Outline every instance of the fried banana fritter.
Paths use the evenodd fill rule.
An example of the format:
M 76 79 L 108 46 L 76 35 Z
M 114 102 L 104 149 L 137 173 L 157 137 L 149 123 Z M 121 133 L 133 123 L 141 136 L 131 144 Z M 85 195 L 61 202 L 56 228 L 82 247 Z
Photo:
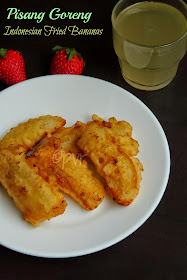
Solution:
M 33 225 L 38 227 L 39 223 L 52 218 L 63 213 L 67 205 L 64 199 L 63 195 L 56 186 L 49 185 L 46 181 L 33 171 L 28 165 L 25 159 L 25 149 L 21 146 L 19 147 L 13 147 L 10 149 L 2 149 L 0 152 L 0 180 L 10 196 L 13 200 L 18 208 L 23 212 L 25 220 L 31 223 Z
M 104 198 L 105 194 L 105 189 L 102 183 L 96 178 L 92 176 L 92 172 L 88 169 L 86 161 L 82 161 L 73 153 L 69 151 L 75 150 L 75 143 L 71 146 L 69 141 L 67 139 L 76 139 L 77 134 L 73 132 L 73 137 L 71 138 L 71 129 L 66 129 L 70 132 L 66 135 L 62 129 L 62 135 L 58 134 L 58 138 L 48 138 L 46 143 L 41 145 L 37 147 L 32 157 L 27 159 L 27 161 L 30 167 L 35 169 L 35 173 L 36 172 L 50 184 L 57 185 L 63 191 L 68 194 L 73 198 L 83 207 L 87 210 L 92 210 L 96 208 L 101 203 Z M 64 142 L 67 150 L 62 149 Z M 65 139 L 65 142 L 62 141 Z
M 77 143 L 78 147 L 82 150 L 89 156 L 95 165 L 99 174 L 104 178 L 108 186 L 108 189 L 113 199 L 122 205 L 129 205 L 135 198 L 139 192 L 141 177 L 141 171 L 143 171 L 142 165 L 138 159 L 133 157 L 138 154 L 138 142 L 131 138 L 132 134 L 132 128 L 129 123 L 122 121 L 118 121 L 114 118 L 110 118 L 108 123 L 94 114 L 93 116 L 93 121 L 87 123 L 83 133 Z
M 71 152 L 69 153 L 73 153 L 77 156 L 80 152 L 81 153 L 80 149 L 77 146 L 77 142 L 83 133 L 85 126 L 85 124 L 79 121 L 77 121 L 76 124 L 71 127 L 64 128 L 64 127 L 61 128 L 55 132 L 52 136 L 60 139 L 61 141 L 61 147 L 66 153 Z
M 23 212 L 25 219 L 35 226 L 38 226 L 39 222 L 49 219 L 63 213 L 66 207 L 66 203 L 63 195 L 56 186 L 50 185 L 30 168 L 25 159 L 25 154 L 38 142 L 45 136 L 50 134 L 60 128 L 65 124 L 65 120 L 59 117 L 43 116 L 36 119 L 31 119 L 27 122 L 19 124 L 17 127 L 11 129 L 0 141 L 0 181 L 14 201 L 17 207 Z
M 8 146 L 13 144 L 14 146 L 20 145 L 24 146 L 27 150 L 32 148 L 34 146 L 44 137 L 49 134 L 54 132 L 65 125 L 66 121 L 60 117 L 47 115 L 48 116 L 42 116 L 38 118 L 28 120 L 27 122 L 21 123 L 16 127 L 12 128 L 0 141 L 0 149 L 4 148 L 8 148 Z

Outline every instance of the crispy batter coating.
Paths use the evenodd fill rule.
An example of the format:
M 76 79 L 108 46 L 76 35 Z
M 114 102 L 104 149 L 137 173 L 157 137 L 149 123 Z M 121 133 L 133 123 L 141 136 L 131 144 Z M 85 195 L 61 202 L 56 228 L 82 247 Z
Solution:
M 67 205 L 64 199 L 63 195 L 56 186 L 49 185 L 46 181 L 33 171 L 28 165 L 25 159 L 25 150 L 23 146 L 18 147 L 12 147 L 9 149 L 4 149 L 0 150 L 0 180 L 10 196 L 13 200 L 18 208 L 23 212 L 25 220 L 31 223 L 33 225 L 38 227 L 39 223 L 52 218 L 63 213 Z
M 35 226 L 38 226 L 41 221 L 54 217 L 63 213 L 66 207 L 66 203 L 63 195 L 56 186 L 50 185 L 30 168 L 27 163 L 25 157 L 25 153 L 37 143 L 45 136 L 50 134 L 60 128 L 65 124 L 65 120 L 59 117 L 43 116 L 36 119 L 31 119 L 27 122 L 19 124 L 17 127 L 11 129 L 0 141 L 0 181 L 14 201 L 16 205 L 23 213 L 26 221 L 28 221 Z
M 108 189 L 113 199 L 122 205 L 129 205 L 135 198 L 139 192 L 141 177 L 141 171 L 143 171 L 142 165 L 139 160 L 133 157 L 133 156 L 138 154 L 138 142 L 131 138 L 132 134 L 132 128 L 129 123 L 122 121 L 118 121 L 114 118 L 110 118 L 108 123 L 94 114 L 93 116 L 93 121 L 88 122 L 84 131 L 77 143 L 78 147 L 88 155 L 94 163 L 98 172 L 105 180 L 108 186 Z
M 79 121 L 77 121 L 76 124 L 71 127 L 66 127 L 68 128 L 63 127 L 56 131 L 52 136 L 60 139 L 61 141 L 61 149 L 62 147 L 64 151 L 68 153 L 68 152 L 73 153 L 76 155 L 77 155 L 81 152 L 77 145 L 76 145 L 78 140 L 81 136 L 83 133 L 85 126 L 85 124 Z
M 92 210 L 96 208 L 101 203 L 104 198 L 105 194 L 105 189 L 102 183 L 96 178 L 92 176 L 92 172 L 88 169 L 86 160 L 81 161 L 75 154 L 69 151 L 74 151 L 74 144 L 69 147 L 70 142 L 67 140 L 71 133 L 69 129 L 70 134 L 65 135 L 65 141 L 68 152 L 62 149 L 63 143 L 63 139 L 61 144 L 60 138 L 64 137 L 62 133 L 62 137 L 58 133 L 58 138 L 48 138 L 46 143 L 41 145 L 37 147 L 32 157 L 27 159 L 29 166 L 34 168 L 37 173 L 46 180 L 49 184 L 53 184 L 59 186 L 61 190 L 68 194 L 73 198 L 83 207 L 87 210 Z M 72 136 L 75 136 L 74 132 Z
M 7 148 L 11 145 L 16 145 L 14 146 L 20 145 L 24 146 L 27 150 L 30 149 L 44 137 L 48 134 L 55 132 L 58 129 L 64 126 L 66 122 L 65 120 L 60 117 L 47 115 L 48 116 L 42 116 L 38 118 L 28 120 L 27 122 L 21 123 L 16 127 L 12 128 L 0 141 L 0 149 Z

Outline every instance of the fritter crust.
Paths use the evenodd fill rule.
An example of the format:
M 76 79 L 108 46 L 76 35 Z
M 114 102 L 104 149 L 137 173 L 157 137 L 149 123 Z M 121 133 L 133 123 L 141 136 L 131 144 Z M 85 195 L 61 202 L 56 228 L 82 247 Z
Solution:
M 36 145 L 41 139 L 50 134 L 54 132 L 65 125 L 66 121 L 60 117 L 47 115 L 48 116 L 42 116 L 38 118 L 32 119 L 30 119 L 26 122 L 21 123 L 16 127 L 12 128 L 0 141 L 0 149 L 7 148 L 10 146 L 8 145 L 13 145 L 17 146 L 21 145 L 27 149 L 27 150 L 32 149 L 32 147 Z
M 63 195 L 56 186 L 50 185 L 42 178 L 31 169 L 28 165 L 25 159 L 25 149 L 22 145 L 18 147 L 13 147 L 10 149 L 4 149 L 0 150 L 0 180 L 3 185 L 14 202 L 19 209 L 23 212 L 25 220 L 31 223 L 33 225 L 38 227 L 39 223 L 52 218 L 63 213 L 65 210 L 67 204 L 64 199 Z
M 63 213 L 67 205 L 62 194 L 57 187 L 49 184 L 29 167 L 25 159 L 27 151 L 29 150 L 44 137 L 50 134 L 65 125 L 65 120 L 59 117 L 47 116 L 43 116 L 36 119 L 31 119 L 27 122 L 19 124 L 17 127 L 11 129 L 0 141 L 0 181 L 14 201 L 16 205 L 23 213 L 26 221 L 28 221 L 35 226 L 39 226 L 39 223 Z
M 79 121 L 78 121 L 71 127 L 63 127 L 58 130 L 54 133 L 53 132 L 52 136 L 60 139 L 61 141 L 61 147 L 66 153 L 71 152 L 69 153 L 74 153 L 76 156 L 81 152 L 79 148 L 77 146 L 77 142 L 78 140 L 81 136 L 82 135 L 85 128 L 85 124 Z
M 85 130 L 77 143 L 78 147 L 91 158 L 96 167 L 98 172 L 105 180 L 112 198 L 122 205 L 129 205 L 135 198 L 139 192 L 141 177 L 141 171 L 143 171 L 143 167 L 139 160 L 133 156 L 137 155 L 139 145 L 137 141 L 131 138 L 132 134 L 132 128 L 130 124 L 124 121 L 118 121 L 114 118 L 110 118 L 108 123 L 107 122 L 95 115 L 92 116 L 93 121 L 87 123 Z
M 34 168 L 37 173 L 48 182 L 56 185 L 64 192 L 68 194 L 73 198 L 83 207 L 87 210 L 92 210 L 96 208 L 101 203 L 104 198 L 105 194 L 105 189 L 102 183 L 96 178 L 92 176 L 92 172 L 88 169 L 87 162 L 77 157 L 74 153 L 70 152 L 75 150 L 75 142 L 72 146 L 66 145 L 65 146 L 67 150 L 62 149 L 64 143 L 63 140 L 63 135 L 58 134 L 58 138 L 49 138 L 46 143 L 41 145 L 37 147 L 32 157 L 27 159 L 29 166 Z M 65 134 L 65 144 L 67 139 Z

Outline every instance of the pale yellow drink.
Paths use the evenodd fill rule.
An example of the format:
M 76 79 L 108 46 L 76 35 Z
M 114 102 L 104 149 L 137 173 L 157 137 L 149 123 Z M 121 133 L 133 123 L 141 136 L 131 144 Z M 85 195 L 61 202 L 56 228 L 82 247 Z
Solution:
M 113 11 L 113 38 L 114 48 L 119 60 L 123 77 L 130 84 L 135 87 L 140 89 L 151 90 L 159 89 L 169 84 L 176 74 L 179 63 L 186 51 L 187 37 L 187 22 L 185 16 L 177 9 L 167 4 L 155 2 L 140 2 L 124 9 L 115 17 Z

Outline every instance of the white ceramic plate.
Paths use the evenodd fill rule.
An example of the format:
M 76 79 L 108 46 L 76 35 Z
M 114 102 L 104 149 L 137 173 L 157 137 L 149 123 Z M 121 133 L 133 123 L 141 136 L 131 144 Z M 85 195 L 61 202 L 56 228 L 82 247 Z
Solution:
M 21 213 L 15 206 L 2 186 L 0 186 L 0 244 L 19 252 L 31 255 L 45 257 L 70 257 L 83 255 L 98 251 L 114 244 L 127 237 L 143 224 L 156 208 L 165 190 L 169 176 L 170 164 L 170 158 L 168 144 L 163 130 L 158 121 L 152 113 L 141 101 L 125 90 L 110 83 L 97 79 L 83 76 L 65 75 L 56 75 L 54 76 L 47 76 L 31 79 L 8 88 L 0 93 L 0 139 L 12 127 L 31 118 L 49 114 L 61 116 L 67 120 L 66 126 L 71 126 L 78 120 L 86 123 L 94 113 L 105 119 L 113 116 L 120 120 L 127 120 L 133 127 L 133 137 L 138 140 L 140 147 L 138 157 L 143 164 L 144 170 L 139 195 L 131 205 L 126 207 L 116 204 L 108 195 L 97 209 L 89 212 L 83 209 L 70 198 L 65 196 L 68 206 L 64 214 L 43 223 L 37 229 L 24 221 Z

